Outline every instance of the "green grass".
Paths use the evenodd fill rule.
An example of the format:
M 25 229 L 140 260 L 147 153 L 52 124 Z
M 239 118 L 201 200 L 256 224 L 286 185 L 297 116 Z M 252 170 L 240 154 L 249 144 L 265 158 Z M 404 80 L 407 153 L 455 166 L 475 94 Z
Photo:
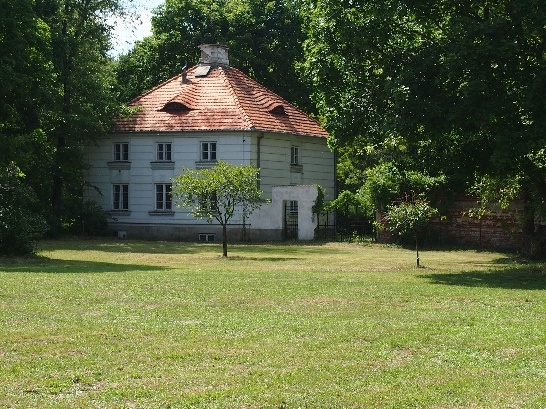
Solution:
M 219 245 L 159 242 L 74 240 L 42 243 L 38 259 L 0 260 L 0 408 L 477 408 L 546 408 L 546 272 L 543 264 L 522 262 L 509 254 L 471 251 L 422 251 L 420 269 L 415 268 L 415 252 L 390 246 L 340 244 L 286 245 L 230 245 L 230 258 L 223 259 Z

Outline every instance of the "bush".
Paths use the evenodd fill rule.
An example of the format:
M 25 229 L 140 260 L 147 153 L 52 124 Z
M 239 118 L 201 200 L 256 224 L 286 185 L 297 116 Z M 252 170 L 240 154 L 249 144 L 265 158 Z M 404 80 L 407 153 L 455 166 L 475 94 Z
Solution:
M 0 255 L 28 255 L 34 253 L 36 246 L 36 241 L 44 235 L 48 228 L 47 224 L 42 216 L 34 211 L 33 205 L 36 201 L 32 189 L 24 185 L 24 175 L 16 165 L 12 163 L 3 169 L 0 175 Z
M 107 223 L 108 214 L 102 207 L 95 202 L 91 201 L 87 201 L 83 203 L 79 217 L 83 233 L 86 234 L 95 236 L 100 235 L 105 235 L 108 231 L 108 221 Z
M 93 201 L 83 201 L 80 199 L 68 201 L 65 207 L 65 214 L 62 221 L 63 231 L 65 233 L 80 235 L 101 236 L 108 234 L 108 225 L 107 218 L 109 217 L 106 211 L 104 211 L 100 205 Z

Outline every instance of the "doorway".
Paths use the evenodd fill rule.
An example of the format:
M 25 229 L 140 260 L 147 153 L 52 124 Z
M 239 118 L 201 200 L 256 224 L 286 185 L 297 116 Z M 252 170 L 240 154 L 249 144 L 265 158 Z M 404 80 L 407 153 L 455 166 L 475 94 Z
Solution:
M 288 200 L 284 202 L 284 217 L 283 240 L 289 240 L 298 239 L 298 201 Z

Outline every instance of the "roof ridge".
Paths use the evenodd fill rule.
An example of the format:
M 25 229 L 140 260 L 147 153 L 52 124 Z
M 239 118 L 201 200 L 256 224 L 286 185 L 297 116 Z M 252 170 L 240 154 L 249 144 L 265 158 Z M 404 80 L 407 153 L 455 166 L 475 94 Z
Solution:
M 248 124 L 250 129 L 254 129 L 257 128 L 246 111 L 243 105 L 240 100 L 239 96 L 235 90 L 235 88 L 232 84 L 228 75 L 225 74 L 227 69 L 241 72 L 237 69 L 232 67 L 227 68 L 225 67 L 219 66 L 223 75 L 224 79 L 227 83 L 229 88 L 230 93 L 232 94 L 235 100 L 237 106 L 243 114 L 244 118 L 244 121 Z

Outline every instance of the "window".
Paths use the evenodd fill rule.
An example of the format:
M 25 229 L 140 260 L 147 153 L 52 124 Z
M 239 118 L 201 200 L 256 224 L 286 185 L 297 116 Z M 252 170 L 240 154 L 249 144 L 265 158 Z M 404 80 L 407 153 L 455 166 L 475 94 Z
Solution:
M 114 146 L 114 160 L 117 161 L 128 161 L 129 159 L 128 153 L 129 151 L 129 144 L 127 143 L 115 143 Z
M 217 213 L 218 208 L 217 197 L 216 193 L 212 193 L 207 195 L 203 195 L 199 197 L 199 212 L 203 215 L 213 214 Z
M 284 106 L 280 105 L 278 105 L 269 111 L 270 112 L 275 115 L 283 116 L 287 116 Z
M 170 143 L 158 143 L 157 146 L 157 161 L 172 161 L 172 144 Z
M 214 242 L 215 240 L 215 234 L 211 233 L 199 233 L 199 241 L 210 242 Z
M 156 202 L 155 209 L 159 211 L 172 211 L 172 184 L 156 184 Z
M 113 187 L 113 210 L 128 210 L 128 184 L 114 184 Z
M 215 161 L 217 157 L 216 152 L 216 142 L 201 142 L 201 155 L 200 159 L 203 161 Z
M 300 163 L 300 158 L 299 147 L 295 146 L 292 146 L 291 149 L 291 164 L 295 165 L 299 165 Z
M 174 114 L 179 113 L 190 111 L 190 108 L 184 104 L 179 102 L 174 101 L 170 101 L 160 110 L 162 111 Z
M 298 213 L 298 201 L 293 201 L 293 200 L 289 202 L 289 209 L 290 213 Z

